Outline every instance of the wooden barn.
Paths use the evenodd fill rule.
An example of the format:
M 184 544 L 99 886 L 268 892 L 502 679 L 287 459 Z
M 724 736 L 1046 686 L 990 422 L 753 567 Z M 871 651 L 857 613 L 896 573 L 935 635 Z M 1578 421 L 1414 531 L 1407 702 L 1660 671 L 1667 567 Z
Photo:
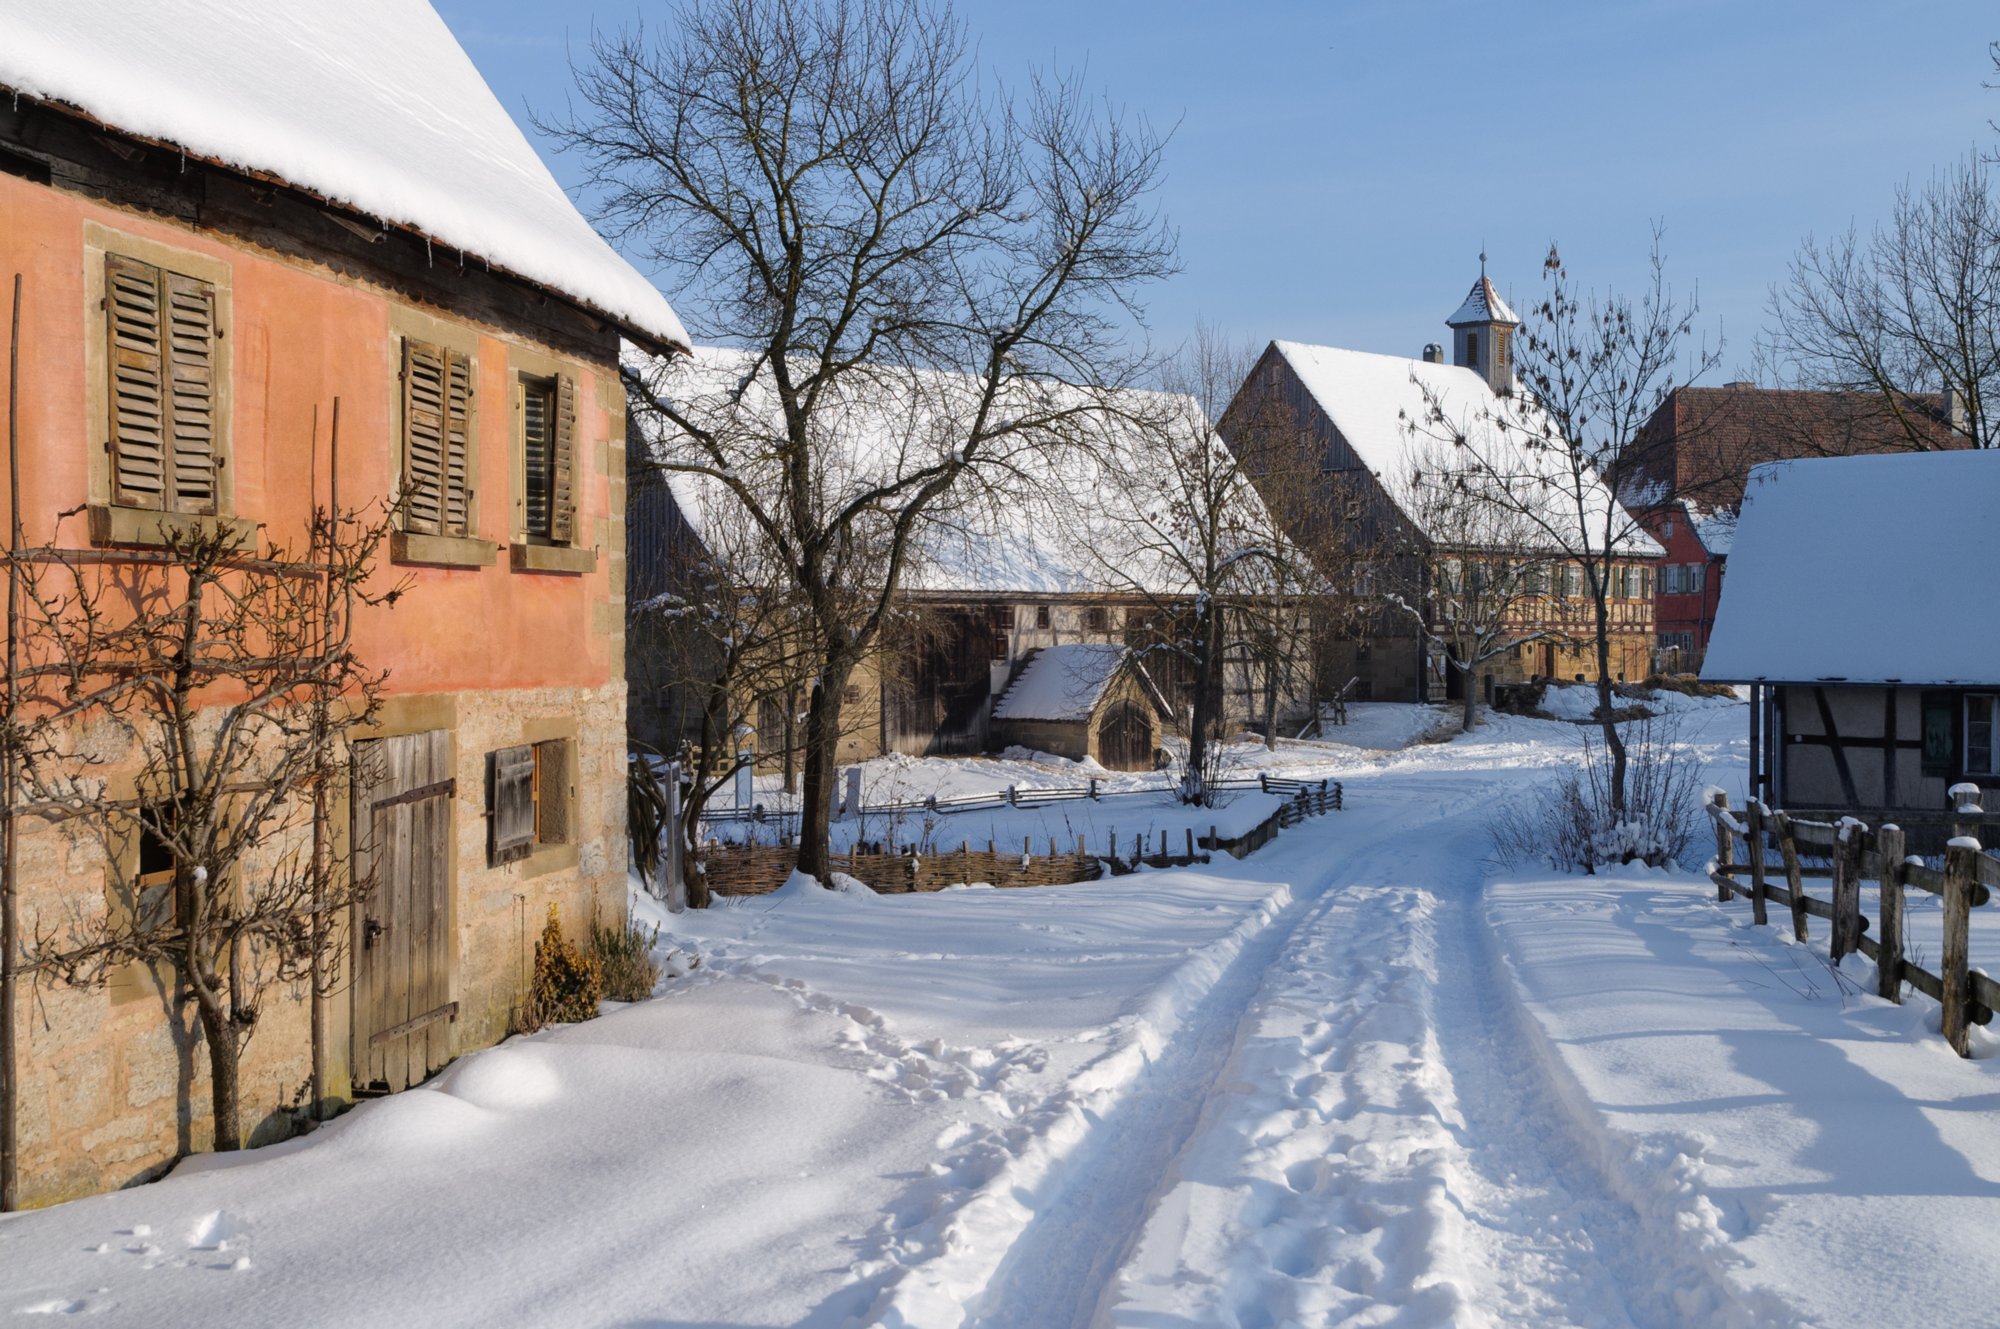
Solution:
M 1951 785 L 1968 781 L 1987 791 L 1987 807 L 2000 791 L 2000 594 L 1988 567 L 1988 552 L 2000 542 L 2000 453 L 1966 451 L 1782 461 L 1753 470 L 1730 559 L 1731 571 L 1702 673 L 1703 679 L 1751 686 L 1752 779 L 1756 793 L 1774 808 L 1939 813 Z
M 1084 446 L 1023 447 L 1014 459 L 1009 490 L 955 497 L 924 517 L 900 582 L 900 620 L 847 686 L 839 761 L 851 762 L 889 753 L 916 756 L 986 752 L 1020 740 L 1000 734 L 993 709 L 1040 651 L 1084 643 L 1142 655 L 1160 727 L 1175 730 L 1192 694 L 1177 655 L 1159 647 L 1182 626 L 1191 601 L 1172 569 L 1127 547 L 1138 501 L 1097 469 L 1108 450 L 1167 446 L 1147 431 L 1106 424 L 1107 435 Z M 693 606 L 721 578 L 752 585 L 782 582 L 783 572 L 754 566 L 764 559 L 717 488 L 685 472 L 663 471 L 636 447 L 628 461 L 629 602 Z M 689 609 L 662 615 L 636 614 L 627 642 L 631 734 L 636 740 L 670 753 L 695 729 L 704 705 L 703 686 L 673 639 L 686 635 Z M 873 456 L 910 446 L 924 414 L 952 394 L 932 384 L 914 411 L 861 402 L 821 463 L 833 477 L 865 474 Z M 778 677 L 743 708 L 760 769 L 776 769 L 803 744 L 799 683 Z M 1266 683 L 1262 665 L 1240 658 L 1224 671 L 1225 721 L 1240 724 L 1254 717 Z M 1294 725 L 1310 712 L 1310 673 L 1303 667 L 1283 671 L 1279 718 Z M 741 352 L 701 347 L 678 373 L 740 375 Z M 1133 394 L 1132 413 L 1158 412 L 1159 394 Z M 652 450 L 672 445 L 663 436 L 647 441 Z M 656 676 L 660 660 L 681 662 Z

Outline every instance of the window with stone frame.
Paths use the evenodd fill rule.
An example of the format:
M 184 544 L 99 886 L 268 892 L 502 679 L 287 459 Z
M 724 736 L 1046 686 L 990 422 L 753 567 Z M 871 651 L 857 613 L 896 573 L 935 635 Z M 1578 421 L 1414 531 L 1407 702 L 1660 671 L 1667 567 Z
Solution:
M 105 253 L 103 305 L 107 379 L 105 389 L 111 503 L 121 507 L 210 516 L 220 511 L 219 468 L 224 464 L 221 386 L 223 363 L 216 283 L 119 253 Z

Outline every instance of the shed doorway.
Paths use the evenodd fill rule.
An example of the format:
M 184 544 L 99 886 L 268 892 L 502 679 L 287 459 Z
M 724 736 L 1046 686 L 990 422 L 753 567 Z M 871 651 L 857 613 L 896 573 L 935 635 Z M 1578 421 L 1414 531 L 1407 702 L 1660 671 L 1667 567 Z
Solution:
M 1153 731 L 1145 708 L 1137 702 L 1126 700 L 1115 703 L 1107 709 L 1099 729 L 1099 762 L 1112 770 L 1149 770 L 1153 764 Z

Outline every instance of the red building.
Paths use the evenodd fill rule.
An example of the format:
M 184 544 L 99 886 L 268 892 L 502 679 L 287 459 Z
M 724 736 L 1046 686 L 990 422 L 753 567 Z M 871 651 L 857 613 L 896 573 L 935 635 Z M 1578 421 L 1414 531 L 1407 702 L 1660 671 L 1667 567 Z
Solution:
M 1735 513 L 1727 509 L 1707 508 L 1691 502 L 1670 502 L 1645 510 L 1640 519 L 1644 528 L 1667 550 L 1655 575 L 1656 670 L 1672 673 L 1692 672 L 1700 663 L 1719 604 L 1724 568 L 1735 528 Z

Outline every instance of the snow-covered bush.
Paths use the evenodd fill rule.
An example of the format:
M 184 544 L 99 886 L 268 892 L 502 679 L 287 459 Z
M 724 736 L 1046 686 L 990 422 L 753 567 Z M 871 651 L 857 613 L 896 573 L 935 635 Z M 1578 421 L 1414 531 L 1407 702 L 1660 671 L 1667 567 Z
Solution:
M 1628 759 L 1626 806 L 1621 817 L 1611 807 L 1612 760 L 1599 734 L 1580 729 L 1578 760 L 1565 767 L 1543 799 L 1503 812 L 1490 827 L 1497 854 L 1504 863 L 1546 862 L 1557 869 L 1593 873 L 1598 865 L 1643 862 L 1654 867 L 1681 860 L 1692 840 L 1700 802 L 1701 768 L 1697 755 L 1680 741 L 1678 720 L 1671 714 L 1632 721 L 1624 733 Z

